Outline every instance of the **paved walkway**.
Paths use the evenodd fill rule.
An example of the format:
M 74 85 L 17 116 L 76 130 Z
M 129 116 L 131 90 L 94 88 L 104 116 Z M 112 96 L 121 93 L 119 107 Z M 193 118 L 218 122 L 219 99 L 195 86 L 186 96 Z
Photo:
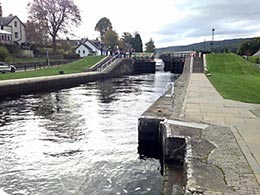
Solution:
M 189 120 L 199 122 L 204 122 L 218 125 L 231 127 L 234 135 L 256 176 L 259 184 L 260 182 L 260 104 L 251 104 L 235 101 L 224 99 L 215 89 L 211 84 L 207 78 L 204 73 L 192 73 L 190 79 L 187 92 L 182 109 L 180 117 Z

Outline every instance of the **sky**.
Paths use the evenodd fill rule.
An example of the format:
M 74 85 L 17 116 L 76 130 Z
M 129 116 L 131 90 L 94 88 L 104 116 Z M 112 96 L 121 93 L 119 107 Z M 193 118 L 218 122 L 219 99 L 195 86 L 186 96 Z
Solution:
M 260 36 L 260 5 L 259 0 L 248 0 L 244 1 L 240 0 L 201 0 L 199 1 L 189 0 L 132 0 L 128 1 L 116 0 L 73 0 L 79 8 L 81 12 L 82 23 L 79 27 L 71 29 L 71 33 L 76 35 L 69 37 L 75 39 L 86 38 L 93 39 L 99 36 L 99 33 L 94 30 L 96 24 L 102 17 L 106 17 L 111 21 L 113 28 L 121 37 L 124 31 L 132 34 L 137 31 L 140 35 L 144 44 L 152 38 L 155 44 L 156 48 L 190 44 L 198 42 L 209 41 L 212 39 L 212 29 L 215 28 L 214 36 L 214 40 L 222 40 L 227 39 L 253 37 Z M 33 0 L 0 0 L 2 4 L 3 16 L 7 16 L 10 14 L 17 15 L 23 22 L 27 22 L 27 4 Z

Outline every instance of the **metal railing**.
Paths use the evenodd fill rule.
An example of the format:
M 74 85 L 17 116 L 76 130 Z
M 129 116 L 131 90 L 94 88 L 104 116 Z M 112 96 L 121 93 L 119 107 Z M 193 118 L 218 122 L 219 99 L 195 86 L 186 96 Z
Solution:
M 118 54 L 114 56 L 112 58 L 106 62 L 99 68 L 97 70 L 101 72 L 102 71 L 115 61 L 118 59 Z
M 167 92 L 171 86 L 171 90 L 170 97 L 173 97 L 174 95 L 174 82 L 171 82 L 166 85 L 166 89 L 165 94 L 167 95 L 164 95 L 169 97 L 169 93 L 168 95 Z

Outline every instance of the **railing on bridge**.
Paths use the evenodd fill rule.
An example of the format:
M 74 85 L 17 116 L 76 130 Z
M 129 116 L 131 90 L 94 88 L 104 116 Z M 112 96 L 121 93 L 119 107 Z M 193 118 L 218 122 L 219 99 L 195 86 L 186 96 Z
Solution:
M 99 68 L 97 69 L 100 73 L 102 71 L 107 67 L 118 59 L 118 54 L 114 56 L 112 58 L 106 62 Z

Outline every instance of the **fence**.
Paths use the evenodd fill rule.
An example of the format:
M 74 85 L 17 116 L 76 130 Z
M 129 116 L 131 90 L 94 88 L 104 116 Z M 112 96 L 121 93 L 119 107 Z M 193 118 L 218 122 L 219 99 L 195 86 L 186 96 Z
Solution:
M 40 69 L 44 68 L 61 65 L 69 63 L 73 61 L 76 61 L 74 60 L 50 60 L 49 63 L 46 61 L 38 62 L 34 62 L 18 63 L 14 63 L 13 65 L 15 66 L 17 70 L 25 70 L 23 71 L 32 70 Z

